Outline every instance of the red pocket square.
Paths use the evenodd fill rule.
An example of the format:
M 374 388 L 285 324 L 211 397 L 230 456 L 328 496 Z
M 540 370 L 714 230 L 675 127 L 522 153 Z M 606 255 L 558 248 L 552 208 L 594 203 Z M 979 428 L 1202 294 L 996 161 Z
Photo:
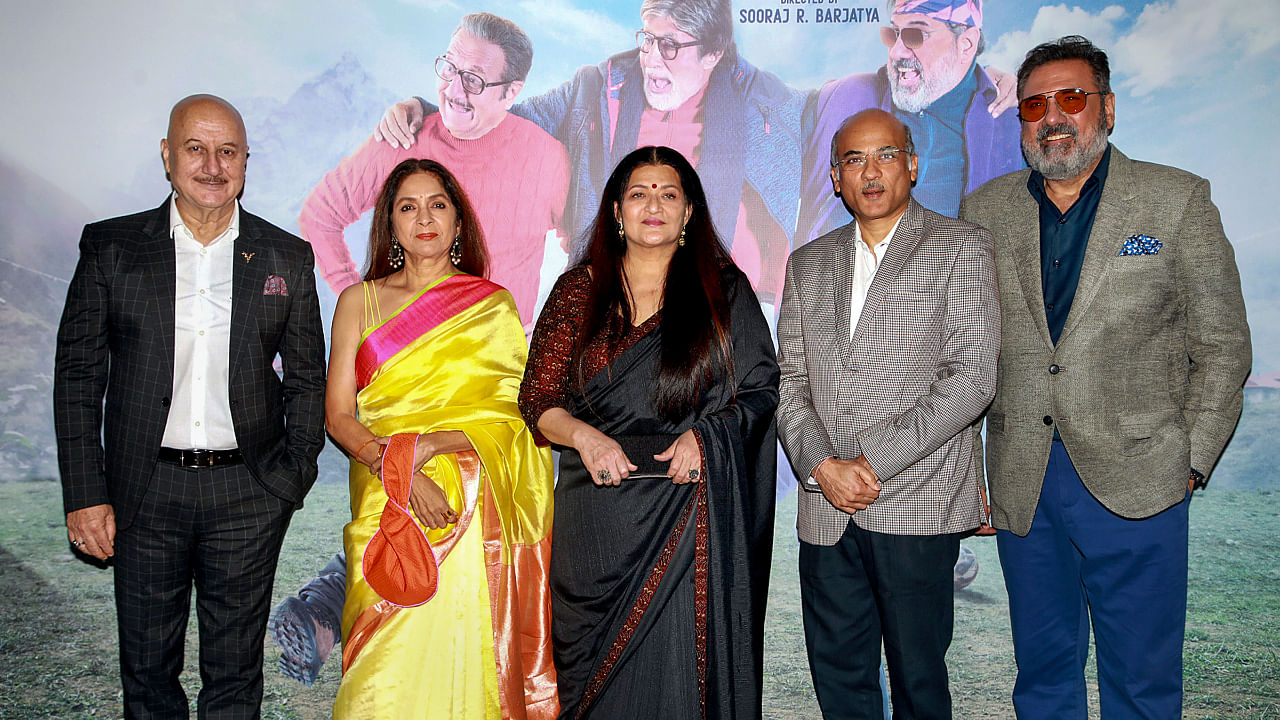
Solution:
M 272 295 L 285 296 L 289 295 L 286 283 L 283 277 L 273 274 L 268 276 L 264 285 L 263 295 Z

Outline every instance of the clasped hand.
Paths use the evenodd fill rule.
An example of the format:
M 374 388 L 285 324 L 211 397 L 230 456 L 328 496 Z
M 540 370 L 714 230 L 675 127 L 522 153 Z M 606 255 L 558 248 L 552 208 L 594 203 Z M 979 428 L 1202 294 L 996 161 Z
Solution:
M 430 433 L 423 433 L 418 436 L 415 457 L 414 471 L 410 489 L 410 506 L 423 524 L 433 529 L 441 529 L 458 520 L 460 516 L 451 506 L 443 489 L 422 471 L 423 466 L 438 453 Z M 376 475 L 381 472 L 382 456 L 386 446 L 390 441 L 390 436 L 381 436 L 375 438 L 380 450 L 377 457 L 369 465 L 371 472 Z
M 866 508 L 878 498 L 881 486 L 877 475 L 863 455 L 850 460 L 832 458 L 820 463 L 814 472 L 814 476 L 827 500 L 838 509 L 851 514 Z

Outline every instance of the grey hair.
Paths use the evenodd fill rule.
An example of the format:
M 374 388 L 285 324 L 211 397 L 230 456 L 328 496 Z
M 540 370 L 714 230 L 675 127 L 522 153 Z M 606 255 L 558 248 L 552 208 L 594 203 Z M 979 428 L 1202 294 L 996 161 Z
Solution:
M 505 65 L 502 82 L 524 81 L 532 65 L 533 49 L 530 39 L 520 27 L 511 21 L 488 12 L 477 12 L 463 16 L 453 34 L 464 31 L 478 39 L 493 43 L 503 52 Z
M 733 16 L 731 0 L 643 0 L 641 7 L 640 17 L 652 14 L 667 17 L 677 28 L 699 40 L 699 57 L 729 50 L 733 43 Z
M 866 111 L 860 111 L 845 118 L 832 136 L 831 140 L 830 159 L 830 165 L 835 168 L 838 164 L 839 160 L 837 146 L 837 138 L 856 117 Z M 914 143 L 910 127 L 896 118 L 894 118 L 901 126 L 904 132 L 905 138 L 905 145 L 902 149 L 906 151 L 909 155 L 915 155 L 915 150 Z

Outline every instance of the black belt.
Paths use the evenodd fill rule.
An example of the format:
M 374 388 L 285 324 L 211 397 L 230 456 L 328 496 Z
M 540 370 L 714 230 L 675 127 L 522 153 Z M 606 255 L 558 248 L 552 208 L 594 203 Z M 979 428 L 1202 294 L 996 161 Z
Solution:
M 165 462 L 176 464 L 184 468 L 206 468 L 239 464 L 243 462 L 242 454 L 238 449 L 222 450 L 192 449 L 176 449 L 162 447 L 158 454 L 158 459 Z

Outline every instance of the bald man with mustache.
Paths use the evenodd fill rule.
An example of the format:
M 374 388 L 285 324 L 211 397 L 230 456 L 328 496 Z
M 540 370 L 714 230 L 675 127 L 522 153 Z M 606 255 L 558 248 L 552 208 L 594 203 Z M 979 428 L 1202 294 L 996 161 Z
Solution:
M 211 95 L 192 95 L 174 105 L 160 154 L 173 191 L 157 209 L 91 224 L 85 227 L 58 334 L 54 390 L 55 423 L 68 538 L 77 553 L 113 564 L 125 718 L 186 718 L 189 704 L 180 682 L 192 589 L 196 588 L 202 686 L 197 703 L 200 718 L 256 718 L 260 715 L 264 634 L 277 558 L 289 520 L 317 475 L 316 458 L 323 444 L 324 343 L 315 288 L 312 252 L 307 244 L 240 207 L 249 151 L 244 121 L 231 103 Z M 283 375 L 272 365 L 280 356 Z

